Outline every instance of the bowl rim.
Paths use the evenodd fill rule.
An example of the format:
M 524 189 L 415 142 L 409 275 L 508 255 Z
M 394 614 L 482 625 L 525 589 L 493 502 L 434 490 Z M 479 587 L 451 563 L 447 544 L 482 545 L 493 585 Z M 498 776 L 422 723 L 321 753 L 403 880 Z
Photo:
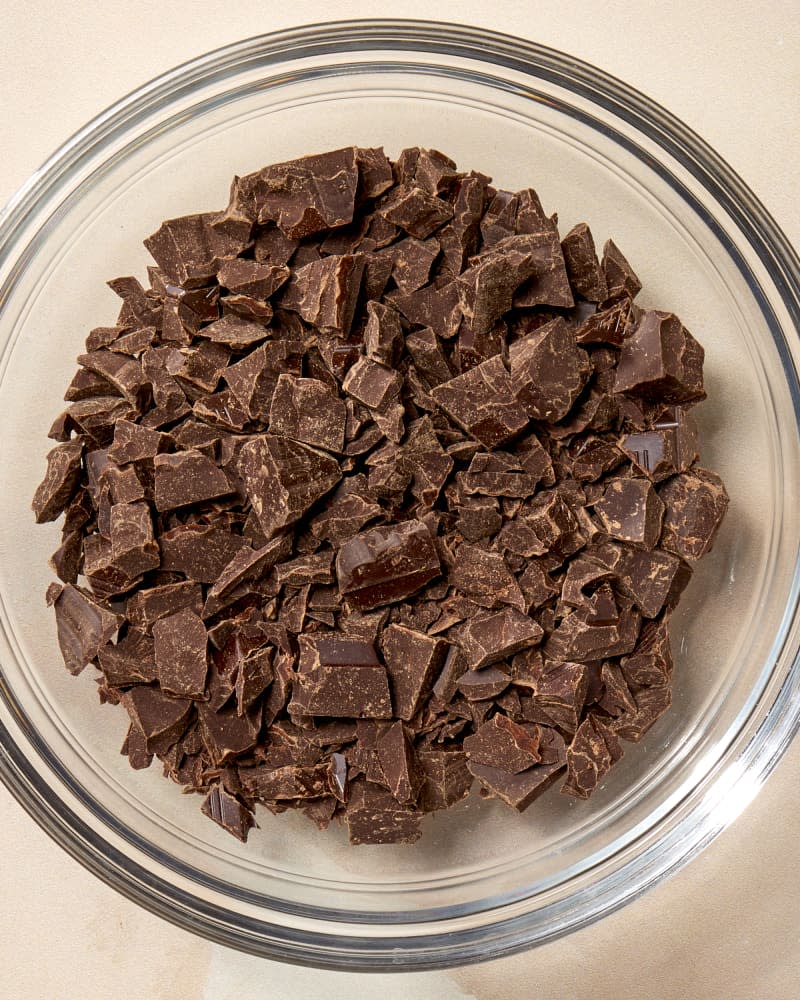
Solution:
M 660 840 L 632 862 L 608 876 L 604 893 L 591 886 L 591 897 L 568 921 L 540 930 L 533 942 L 529 914 L 501 915 L 487 939 L 487 926 L 453 932 L 445 926 L 411 937 L 390 926 L 386 935 L 308 933 L 265 921 L 257 929 L 245 918 L 231 928 L 229 912 L 155 876 L 102 838 L 45 786 L 0 720 L 0 777 L 23 807 L 52 838 L 86 868 L 127 897 L 172 922 L 219 943 L 280 960 L 334 969 L 396 971 L 444 967 L 494 958 L 540 944 L 588 924 L 632 900 L 690 860 L 737 816 L 760 788 L 800 727 L 800 705 L 792 708 L 792 696 L 800 691 L 800 657 L 796 656 L 770 709 L 769 740 L 751 738 L 736 760 L 737 768 L 719 768 L 714 780 L 724 779 L 724 809 L 701 800 L 668 834 L 677 852 L 664 851 Z M 249 60 L 266 66 L 306 58 L 379 50 L 457 57 L 566 86 L 574 94 L 600 105 L 665 150 L 710 193 L 741 230 L 772 279 L 795 329 L 800 329 L 800 260 L 783 232 L 738 175 L 699 136 L 668 111 L 627 84 L 585 62 L 551 48 L 505 34 L 454 23 L 400 19 L 358 20 L 324 22 L 257 36 L 221 47 L 165 72 L 111 105 L 63 143 L 10 199 L 0 213 L 0 265 L 14 257 L 15 235 L 37 206 L 68 181 L 83 159 L 174 95 Z M 791 386 L 796 417 L 800 414 L 800 396 L 796 383 Z M 45 758 L 46 750 L 33 732 L 26 736 Z M 636 876 L 621 893 L 622 873 Z M 793 367 L 784 345 L 781 359 L 785 368 Z M 0 697 L 8 704 L 0 669 Z M 58 773 L 58 761 L 48 763 Z

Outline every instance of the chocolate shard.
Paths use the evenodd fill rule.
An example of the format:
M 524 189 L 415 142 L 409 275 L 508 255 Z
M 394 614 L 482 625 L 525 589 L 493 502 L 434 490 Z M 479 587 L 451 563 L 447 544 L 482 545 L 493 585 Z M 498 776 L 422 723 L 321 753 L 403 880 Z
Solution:
M 424 633 L 394 623 L 382 631 L 381 649 L 389 678 L 394 716 L 402 720 L 411 721 L 429 694 L 434 681 L 440 672 L 448 647 L 445 641 L 430 637 Z
M 124 638 L 115 644 L 107 644 L 100 649 L 97 657 L 100 668 L 109 686 L 117 688 L 151 683 L 157 679 L 157 671 L 154 656 L 154 645 L 152 639 L 136 629 L 129 629 Z
M 421 521 L 411 520 L 398 524 L 370 529 L 346 541 L 339 549 L 336 559 L 336 570 L 340 594 L 360 610 L 367 610 L 404 599 L 438 576 L 441 571 L 439 556 L 429 531 Z
M 247 320 L 234 314 L 229 313 L 207 326 L 203 327 L 199 334 L 214 343 L 225 345 L 236 351 L 243 351 L 268 338 L 270 331 L 260 323 Z M 266 319 L 271 318 L 271 314 Z
M 502 554 L 484 549 L 479 545 L 473 545 L 464 543 L 458 548 L 449 578 L 452 585 L 478 604 L 491 608 L 506 604 L 524 613 L 526 609 L 526 602 L 518 582 L 511 572 Z
M 149 634 L 155 621 L 186 608 L 190 609 L 199 614 L 203 605 L 202 589 L 198 583 L 187 581 L 169 584 L 165 584 L 139 590 L 126 600 L 125 613 L 132 626 Z
M 414 361 L 417 370 L 425 379 L 430 386 L 434 386 L 450 380 L 453 375 L 438 339 L 432 329 L 425 328 L 407 336 L 405 340 L 406 349 Z
M 623 296 L 633 300 L 641 290 L 642 284 L 627 260 L 613 241 L 609 239 L 604 245 L 601 266 L 606 282 L 608 295 L 605 302 L 612 302 Z
M 552 659 L 568 662 L 587 663 L 602 657 L 624 656 L 634 650 L 641 625 L 641 616 L 631 607 L 622 609 L 614 623 L 603 623 L 593 620 L 593 608 L 588 604 L 566 615 L 544 643 L 543 652 Z
M 67 670 L 74 675 L 79 674 L 87 664 L 96 658 L 100 649 L 106 645 L 122 624 L 122 617 L 113 613 L 94 601 L 82 590 L 70 584 L 62 586 L 52 585 L 52 592 L 48 590 L 48 602 L 54 607 L 59 645 Z
M 217 273 L 217 280 L 220 286 L 235 294 L 249 296 L 259 299 L 266 300 L 288 281 L 290 274 L 289 267 L 236 258 L 224 261 Z
M 358 194 L 364 198 L 376 198 L 394 184 L 391 164 L 382 147 L 377 148 L 356 148 L 355 153 L 359 176 Z
M 489 449 L 495 448 L 509 441 L 523 431 L 528 423 L 527 413 L 515 398 L 511 377 L 503 362 L 499 355 L 432 389 L 430 394 L 452 420 Z
M 215 583 L 225 568 L 246 543 L 243 537 L 210 525 L 194 523 L 179 525 L 162 533 L 158 539 L 161 555 L 161 570 L 182 573 L 190 580 L 208 584 Z
M 638 322 L 642 311 L 636 307 L 629 298 L 623 297 L 612 305 L 598 310 L 583 320 L 576 329 L 576 339 L 579 344 L 606 344 L 620 348 Z
M 609 297 L 605 274 L 598 260 L 594 242 L 590 229 L 586 223 L 579 223 L 570 230 L 561 242 L 561 246 L 570 283 L 575 292 L 588 302 L 599 303 Z
M 302 444 L 271 434 L 264 434 L 247 442 L 241 450 L 239 460 L 240 473 L 250 501 L 265 535 L 270 538 L 286 527 L 294 523 L 339 482 L 342 474 L 337 461 L 327 454 Z
M 651 549 L 658 543 L 662 528 L 665 506 L 648 479 L 629 479 L 617 478 L 608 483 L 602 498 L 594 504 L 595 513 L 609 535 L 621 541 Z
M 200 702 L 197 706 L 200 732 L 205 749 L 215 767 L 229 763 L 250 752 L 256 744 L 261 726 L 261 713 L 259 705 L 243 716 L 238 716 L 235 705 L 214 711 L 209 702 Z
M 361 780 L 351 784 L 351 796 L 344 815 L 351 844 L 408 844 L 416 842 L 420 836 L 420 813 L 411 807 L 400 805 L 389 791 L 369 782 Z
M 203 699 L 205 690 L 205 684 L 208 667 L 207 654 L 207 634 L 202 619 L 188 608 L 163 618 L 153 624 L 154 653 L 160 686 L 165 693 L 180 698 Z
M 417 797 L 422 778 L 418 770 L 414 752 L 408 735 L 402 722 L 396 720 L 377 739 L 375 745 L 375 754 L 384 778 L 384 783 L 397 801 L 402 804 L 413 803 Z
M 297 675 L 289 708 L 290 712 L 303 715 L 352 718 L 391 719 L 392 709 L 386 670 L 379 660 L 371 643 L 338 635 L 314 637 L 303 635 L 299 636 L 300 653 Z
M 626 711 L 611 723 L 614 734 L 620 738 L 630 742 L 639 742 L 656 721 L 670 708 L 672 701 L 672 688 L 668 685 L 654 686 L 636 689 L 633 695 L 636 706 L 635 711 Z
M 648 551 L 623 544 L 608 542 L 586 553 L 608 568 L 610 573 L 616 574 L 615 585 L 620 592 L 633 600 L 645 618 L 655 618 L 665 605 L 682 573 L 682 564 L 680 559 L 670 552 L 659 549 Z
M 237 714 L 241 717 L 245 715 L 251 707 L 270 685 L 274 676 L 273 665 L 274 647 L 266 646 L 253 651 L 239 660 L 236 672 L 235 689 L 237 708 Z
M 407 294 L 398 290 L 387 294 L 386 298 L 390 304 L 402 313 L 410 323 L 423 327 L 430 327 L 438 337 L 444 340 L 452 339 L 458 332 L 462 317 L 458 283 L 454 280 L 440 284 L 434 282 Z
M 429 283 L 432 267 L 440 252 L 439 242 L 434 238 L 423 240 L 408 238 L 388 246 L 381 252 L 392 260 L 391 276 L 402 293 L 409 294 Z
M 584 800 L 591 795 L 616 761 L 623 755 L 616 733 L 594 713 L 590 713 L 580 726 L 567 750 L 567 777 L 561 792 Z
M 460 298 L 462 313 L 476 335 L 486 334 L 492 329 L 500 318 L 511 309 L 515 292 L 529 278 L 533 276 L 542 265 L 539 259 L 539 244 L 534 236 L 509 236 L 471 260 L 468 268 L 460 274 L 456 280 Z
M 453 210 L 450 204 L 417 186 L 400 184 L 388 193 L 381 201 L 377 209 L 378 213 L 388 221 L 398 226 L 419 240 L 423 240 L 453 216 Z
M 392 367 L 398 361 L 403 344 L 403 334 L 399 314 L 396 310 L 376 301 L 368 301 L 367 306 L 367 321 L 364 331 L 364 344 L 367 357 L 376 362 Z
M 479 727 L 475 734 L 465 739 L 463 745 L 470 762 L 499 768 L 512 774 L 517 774 L 541 762 L 539 747 L 540 730 L 537 726 L 522 727 L 500 712 L 490 720 Z
M 108 457 L 119 465 L 140 462 L 155 458 L 157 454 L 167 450 L 168 439 L 166 435 L 127 420 L 120 420 L 115 425 L 113 443 L 108 452 Z
M 270 432 L 274 434 L 333 452 L 340 452 L 344 449 L 345 435 L 346 411 L 344 402 L 322 382 L 311 378 L 298 378 L 289 374 L 279 375 L 270 410 Z
M 155 483 L 154 487 L 155 507 L 160 512 L 169 511 L 214 499 L 231 493 L 231 487 L 224 472 L 220 469 L 208 458 L 198 451 L 190 449 L 176 454 L 158 454 L 154 459 Z
M 128 712 L 132 722 L 143 735 L 148 753 L 164 752 L 178 740 L 186 730 L 191 718 L 193 709 L 192 701 L 168 697 L 155 685 L 139 685 L 120 695 L 120 700 Z
M 332 255 L 297 268 L 279 300 L 282 308 L 296 311 L 307 323 L 348 336 L 352 323 L 365 266 L 365 255 Z
M 238 403 L 253 420 L 267 421 L 273 392 L 281 373 L 301 375 L 304 347 L 301 341 L 290 340 L 279 340 L 263 344 L 234 364 L 228 366 L 224 372 L 225 380 Z
M 489 538 L 498 532 L 502 526 L 502 517 L 496 500 L 492 498 L 472 499 L 457 508 L 458 518 L 456 524 L 457 529 L 468 542 L 475 542 Z
M 676 554 L 692 565 L 710 551 L 729 504 L 729 497 L 720 477 L 716 473 L 697 467 L 688 472 L 677 475 L 667 481 L 660 489 L 659 496 L 665 508 L 661 543 L 662 547 Z
M 330 228 L 346 225 L 352 221 L 359 178 L 355 149 L 350 147 L 321 154 L 312 155 L 273 165 L 239 179 L 232 200 L 238 200 L 245 206 L 248 216 L 262 225 L 273 220 L 282 232 L 291 239 L 301 239 Z
M 488 704 L 490 699 L 495 699 L 510 685 L 511 679 L 505 672 L 491 666 L 476 670 L 468 670 L 458 678 L 457 685 L 458 689 L 468 702 L 479 702 Z
M 417 760 L 422 779 L 418 805 L 424 813 L 449 808 L 467 797 L 474 779 L 467 766 L 467 755 L 457 750 L 436 750 L 430 749 L 417 752 Z
M 505 659 L 522 650 L 538 644 L 543 637 L 543 629 L 532 619 L 513 608 L 505 608 L 500 611 L 481 615 L 471 620 L 460 629 L 457 640 L 466 657 L 468 667 L 473 670 L 478 670 Z
M 534 681 L 532 704 L 565 732 L 576 732 L 588 692 L 589 675 L 586 666 L 580 663 L 546 661 L 546 665 Z
M 37 488 L 32 503 L 37 524 L 56 520 L 70 503 L 79 486 L 81 471 L 81 461 L 84 450 L 84 443 L 82 439 L 76 438 L 58 445 L 49 452 L 47 458 L 47 471 L 42 482 Z
M 256 825 L 253 814 L 237 797 L 227 792 L 222 783 L 218 782 L 210 788 L 201 806 L 201 811 L 212 820 L 243 843 L 247 841 L 249 831 Z
M 655 400 L 662 404 L 692 402 L 706 398 L 703 383 L 704 350 L 674 314 L 652 310 L 644 313 L 633 331 L 623 344 L 616 372 L 614 391 Z
M 113 565 L 131 579 L 160 566 L 159 547 L 154 537 L 152 518 L 150 508 L 146 502 L 139 501 L 131 503 L 116 503 L 111 508 L 111 519 L 110 528 Z
M 468 765 L 469 771 L 492 796 L 499 799 L 521 813 L 530 806 L 532 802 L 552 786 L 564 770 L 564 763 L 539 764 L 517 774 L 512 774 L 502 769 L 470 761 Z
M 285 534 L 274 538 L 258 549 L 253 549 L 248 546 L 241 547 L 226 565 L 208 592 L 207 606 L 217 604 L 224 606 L 224 600 L 242 586 L 267 575 L 273 567 L 287 557 L 291 551 L 291 537 Z
M 692 414 L 682 407 L 668 407 L 660 414 L 651 429 L 626 435 L 620 440 L 621 448 L 627 453 L 634 465 L 654 482 L 658 482 L 689 469 L 699 456 L 697 439 L 698 435 L 696 422 Z
M 574 333 L 560 316 L 514 342 L 510 350 L 512 393 L 529 417 L 539 420 L 555 422 L 564 418 L 574 404 L 587 381 L 591 368 L 587 355 L 576 343 Z
M 399 395 L 402 384 L 402 377 L 400 373 L 363 355 L 349 370 L 342 384 L 343 390 L 359 402 L 372 409 L 383 409 Z

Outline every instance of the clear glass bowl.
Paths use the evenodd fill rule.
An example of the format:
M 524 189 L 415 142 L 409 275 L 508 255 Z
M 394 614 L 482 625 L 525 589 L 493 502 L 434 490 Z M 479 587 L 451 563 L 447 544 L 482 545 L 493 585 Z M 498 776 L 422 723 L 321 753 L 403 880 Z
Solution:
M 553 939 L 620 906 L 684 863 L 735 817 L 756 792 L 798 727 L 798 497 L 800 493 L 798 338 L 800 266 L 777 226 L 727 165 L 681 123 L 629 87 L 570 57 L 520 40 L 452 25 L 383 21 L 330 24 L 257 38 L 209 54 L 155 80 L 100 116 L 57 152 L 11 201 L 0 220 L 0 615 L 0 772 L 23 806 L 66 850 L 122 893 L 168 919 L 215 940 L 272 958 L 338 969 L 420 969 L 481 960 Z M 351 849 L 340 829 L 321 835 L 301 817 L 262 814 L 247 846 L 239 845 L 199 814 L 198 801 L 151 771 L 134 773 L 118 752 L 127 726 L 124 711 L 98 706 L 90 669 L 75 681 L 61 666 L 51 613 L 44 605 L 48 554 L 57 546 L 57 526 L 35 528 L 28 504 L 45 465 L 46 434 L 88 329 L 114 321 L 118 303 L 103 281 L 118 274 L 144 274 L 147 255 L 140 241 L 166 217 L 225 205 L 230 178 L 277 160 L 351 143 L 385 146 L 391 154 L 410 144 L 433 145 L 511 188 L 533 184 L 549 210 L 558 210 L 564 230 L 585 218 L 601 241 L 612 234 L 645 281 L 645 303 L 675 310 L 706 346 L 709 401 L 700 408 L 704 463 L 723 474 L 733 502 L 714 551 L 695 576 L 675 622 L 675 706 L 623 760 L 588 804 L 550 793 L 522 816 L 475 795 L 455 810 L 430 817 L 416 846 Z

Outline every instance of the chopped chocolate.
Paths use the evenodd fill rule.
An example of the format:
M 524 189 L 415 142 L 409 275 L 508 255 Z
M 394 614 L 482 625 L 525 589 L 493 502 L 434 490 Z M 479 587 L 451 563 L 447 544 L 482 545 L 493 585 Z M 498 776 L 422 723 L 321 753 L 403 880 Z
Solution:
M 36 490 L 32 503 L 37 524 L 56 520 L 69 505 L 80 483 L 81 461 L 84 450 L 84 442 L 79 437 L 58 445 L 49 452 L 47 458 L 47 472 L 43 481 Z
M 154 653 L 160 686 L 165 693 L 179 698 L 200 699 L 204 697 L 207 668 L 207 634 L 202 619 L 191 610 L 185 609 L 174 614 L 163 618 L 153 624 Z
M 697 467 L 687 472 L 676 476 L 667 481 L 659 492 L 660 501 L 664 504 L 664 519 L 661 545 L 691 564 L 699 560 L 712 548 L 716 535 L 729 503 L 729 497 L 719 476 L 707 470 Z
M 606 488 L 601 500 L 595 503 L 594 509 L 606 532 L 614 538 L 651 549 L 656 545 L 661 534 L 665 506 L 648 479 L 628 479 L 618 478 L 611 481 Z
M 599 303 L 609 297 L 605 274 L 598 260 L 592 235 L 586 223 L 579 223 L 570 230 L 561 242 L 568 277 L 573 290 L 584 299 L 590 302 Z
M 398 624 L 392 624 L 383 631 L 381 649 L 389 678 L 394 716 L 407 722 L 415 716 L 423 701 L 429 694 L 434 681 L 441 669 L 448 645 L 443 641 Z
M 438 576 L 441 570 L 438 552 L 428 529 L 421 521 L 411 520 L 395 525 L 374 528 L 348 539 L 339 549 L 336 559 L 336 571 L 340 594 L 363 611 L 404 599 Z
M 92 329 L 49 436 L 57 442 L 31 506 L 40 523 L 65 515 L 49 588 L 64 663 L 73 674 L 93 663 L 100 702 L 124 706 L 131 718 L 122 751 L 137 770 L 160 758 L 165 776 L 203 797 L 202 813 L 245 842 L 258 804 L 275 815 L 297 808 L 321 829 L 343 821 L 353 844 L 414 843 L 422 815 L 462 801 L 477 777 L 481 794 L 522 810 L 566 773 L 565 793 L 588 798 L 621 755 L 620 740 L 637 742 L 670 705 L 673 669 L 668 623 L 697 560 L 710 549 L 729 500 L 719 477 L 701 468 L 693 406 L 703 398 L 703 349 L 674 315 L 634 305 L 641 283 L 612 240 L 599 260 L 589 226 L 580 222 L 563 239 L 532 188 L 504 192 L 434 149 L 408 148 L 392 163 L 382 149 L 349 147 L 272 165 L 233 180 L 227 209 L 169 219 L 145 243 L 155 259 L 146 288 L 133 276 L 108 283 L 123 302 L 115 324 Z
M 343 636 L 301 637 L 298 670 L 289 707 L 290 712 L 306 715 L 333 717 L 387 719 L 393 715 L 386 671 L 379 661 L 372 643 Z
M 168 511 L 218 498 L 232 492 L 230 484 L 224 472 L 205 456 L 193 449 L 173 454 L 159 454 L 154 457 L 155 484 L 154 491 L 156 509 L 160 512 Z
M 247 441 L 240 453 L 239 468 L 251 504 L 267 537 L 271 538 L 278 532 L 297 521 L 303 514 L 336 485 L 342 476 L 338 462 L 327 454 L 302 444 L 271 434 L 265 434 Z
M 454 378 L 433 388 L 431 394 L 437 403 L 455 423 L 490 449 L 494 448 L 509 441 L 520 433 L 528 424 L 527 413 L 515 398 L 511 377 L 501 357 L 497 355 Z

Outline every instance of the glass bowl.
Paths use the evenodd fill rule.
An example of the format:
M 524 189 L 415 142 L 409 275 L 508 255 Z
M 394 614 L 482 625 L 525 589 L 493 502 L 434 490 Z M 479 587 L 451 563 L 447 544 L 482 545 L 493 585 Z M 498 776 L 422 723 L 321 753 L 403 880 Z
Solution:
M 252 39 L 214 52 L 156 79 L 101 115 L 61 148 L 14 197 L 0 220 L 0 584 L 0 771 L 5 782 L 38 823 L 87 868 L 147 909 L 216 941 L 276 959 L 332 968 L 375 970 L 432 968 L 491 958 L 555 938 L 618 908 L 687 861 L 736 816 L 759 788 L 798 727 L 798 523 L 795 500 L 800 494 L 800 386 L 797 373 L 800 266 L 782 233 L 730 168 L 680 122 L 630 88 L 572 57 L 516 39 L 453 25 L 380 21 L 328 24 Z M 123 710 L 99 707 L 90 670 L 74 680 L 61 666 L 51 611 L 44 606 L 48 554 L 58 545 L 58 526 L 35 527 L 28 503 L 44 470 L 45 436 L 89 328 L 114 322 L 118 303 L 103 281 L 119 274 L 144 274 L 148 257 L 140 241 L 167 216 L 225 206 L 230 178 L 274 161 L 352 143 L 380 145 L 395 155 L 404 145 L 434 146 L 510 188 L 535 185 L 548 211 L 558 210 L 563 231 L 586 219 L 600 242 L 612 234 L 645 282 L 644 304 L 675 310 L 706 347 L 708 401 L 699 408 L 705 464 L 723 474 L 731 497 L 730 511 L 712 555 L 703 562 L 683 600 L 672 637 L 676 656 L 674 708 L 625 757 L 588 804 L 552 792 L 522 816 L 475 795 L 450 812 L 429 817 L 417 846 L 349 848 L 342 829 L 319 834 L 303 817 L 262 813 L 246 847 L 200 816 L 199 802 L 153 772 L 133 772 L 118 752 L 128 723 Z

